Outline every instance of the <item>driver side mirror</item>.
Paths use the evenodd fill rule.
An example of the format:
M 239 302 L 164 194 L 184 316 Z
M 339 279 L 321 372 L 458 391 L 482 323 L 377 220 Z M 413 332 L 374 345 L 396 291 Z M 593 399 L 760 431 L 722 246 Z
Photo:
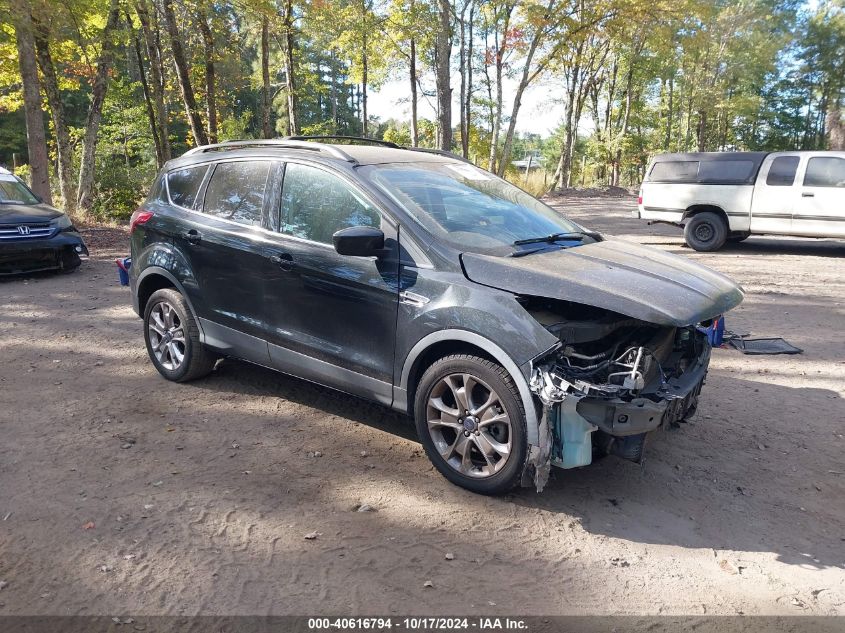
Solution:
M 384 254 L 384 245 L 385 237 L 383 231 L 374 227 L 360 226 L 355 226 L 339 230 L 334 233 L 332 238 L 334 247 L 338 254 L 352 256 L 380 256 Z

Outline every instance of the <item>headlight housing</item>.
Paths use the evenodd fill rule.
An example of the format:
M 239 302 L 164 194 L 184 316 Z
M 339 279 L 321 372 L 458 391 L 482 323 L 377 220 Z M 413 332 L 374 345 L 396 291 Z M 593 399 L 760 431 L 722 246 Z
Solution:
M 68 216 L 64 214 L 52 220 L 50 223 L 61 231 L 73 228 L 72 222 Z

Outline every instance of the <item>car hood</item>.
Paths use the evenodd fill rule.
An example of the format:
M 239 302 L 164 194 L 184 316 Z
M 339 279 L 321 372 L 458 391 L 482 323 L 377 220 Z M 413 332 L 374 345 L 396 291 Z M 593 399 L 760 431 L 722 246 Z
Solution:
M 514 293 L 569 301 L 605 309 L 648 322 L 663 325 L 682 326 L 695 324 L 723 313 L 737 306 L 743 299 L 742 289 L 726 276 L 679 256 L 621 240 L 611 239 L 575 247 L 538 253 L 521 257 L 500 257 L 463 252 L 461 257 L 466 277 L 474 282 Z
M 46 204 L 26 205 L 0 203 L 0 224 L 18 224 L 46 222 L 62 215 L 62 212 Z

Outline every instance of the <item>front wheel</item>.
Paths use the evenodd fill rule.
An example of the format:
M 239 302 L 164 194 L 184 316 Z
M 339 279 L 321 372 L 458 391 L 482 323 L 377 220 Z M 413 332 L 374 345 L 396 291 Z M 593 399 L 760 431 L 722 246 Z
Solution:
M 685 242 L 696 251 L 709 252 L 716 251 L 724 245 L 728 232 L 728 228 L 721 216 L 713 212 L 703 212 L 695 215 L 686 222 L 684 229 Z
M 494 362 L 470 355 L 452 355 L 436 361 L 423 374 L 418 387 L 415 402 L 415 421 L 420 440 L 429 458 L 440 473 L 453 483 L 476 493 L 492 495 L 507 492 L 519 482 L 527 457 L 527 438 L 525 412 L 517 388 L 506 370 Z
M 200 343 L 199 330 L 184 297 L 174 289 L 167 288 L 154 292 L 147 302 L 144 313 L 144 335 L 148 354 L 155 367 L 163 377 L 176 382 L 184 382 L 198 378 L 211 372 L 216 362 L 217 357 Z

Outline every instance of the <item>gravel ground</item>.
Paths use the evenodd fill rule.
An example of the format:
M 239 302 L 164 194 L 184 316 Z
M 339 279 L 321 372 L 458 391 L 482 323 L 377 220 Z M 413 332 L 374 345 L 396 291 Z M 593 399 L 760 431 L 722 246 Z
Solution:
M 611 457 L 577 471 L 556 471 L 543 494 L 524 489 L 503 498 L 482 498 L 450 485 L 429 465 L 407 420 L 388 410 L 241 362 L 223 360 L 211 376 L 190 384 L 172 384 L 159 377 L 145 356 L 140 321 L 130 309 L 128 289 L 118 286 L 113 258 L 126 253 L 125 233 L 117 230 L 88 230 L 92 257 L 74 274 L 0 280 L 0 614 L 526 614 L 845 614 L 845 399 L 845 242 L 756 237 L 712 255 L 685 250 L 679 231 L 630 219 L 631 199 L 570 197 L 554 200 L 563 210 L 590 227 L 694 258 L 734 277 L 748 292 L 745 303 L 727 317 L 728 329 L 757 336 L 782 336 L 806 351 L 798 356 L 754 357 L 717 349 L 697 417 L 677 430 L 654 435 L 643 467 Z

